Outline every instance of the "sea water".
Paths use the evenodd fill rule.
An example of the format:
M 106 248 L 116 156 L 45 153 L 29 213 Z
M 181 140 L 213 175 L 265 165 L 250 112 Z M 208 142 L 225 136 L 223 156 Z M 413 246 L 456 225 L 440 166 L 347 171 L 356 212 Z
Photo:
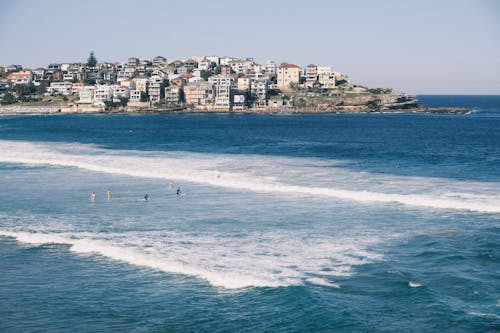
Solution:
M 500 331 L 500 97 L 475 96 L 423 96 L 419 99 L 431 106 L 468 106 L 474 111 L 465 115 L 422 114 L 284 115 L 70 115 L 0 116 L 0 332 L 357 332 L 485 332 Z M 96 201 L 90 201 L 90 193 L 96 192 Z M 106 190 L 111 189 L 111 200 L 107 199 Z

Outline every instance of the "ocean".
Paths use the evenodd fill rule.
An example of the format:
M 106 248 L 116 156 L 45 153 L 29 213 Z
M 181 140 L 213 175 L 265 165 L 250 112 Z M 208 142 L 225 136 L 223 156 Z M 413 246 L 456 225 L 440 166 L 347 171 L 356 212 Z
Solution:
M 246 115 L 217 114 L 127 115 L 0 115 L 0 332 L 500 332 L 500 96 L 419 96 L 421 103 L 431 106 L 464 106 L 474 109 L 467 115 L 400 113 L 390 114 Z

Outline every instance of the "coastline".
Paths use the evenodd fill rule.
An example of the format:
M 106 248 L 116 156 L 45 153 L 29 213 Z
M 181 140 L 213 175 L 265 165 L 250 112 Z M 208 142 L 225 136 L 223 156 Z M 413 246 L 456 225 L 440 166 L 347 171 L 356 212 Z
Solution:
M 80 109 L 63 106 L 31 106 L 16 105 L 0 106 L 0 115 L 46 115 L 69 114 L 129 114 L 133 115 L 142 114 L 280 114 L 284 115 L 291 114 L 386 114 L 409 113 L 455 114 L 468 114 L 472 112 L 472 108 L 452 107 L 430 107 L 424 106 L 411 108 L 393 109 L 367 110 L 364 108 L 352 108 L 348 109 L 338 108 L 327 108 L 323 109 L 313 108 L 301 108 L 297 107 L 289 108 L 277 108 L 247 109 L 224 111 L 226 110 L 205 110 L 190 108 L 180 108 L 172 109 L 150 108 L 139 109 L 127 108 L 118 108 L 106 110 L 96 110 L 80 111 Z

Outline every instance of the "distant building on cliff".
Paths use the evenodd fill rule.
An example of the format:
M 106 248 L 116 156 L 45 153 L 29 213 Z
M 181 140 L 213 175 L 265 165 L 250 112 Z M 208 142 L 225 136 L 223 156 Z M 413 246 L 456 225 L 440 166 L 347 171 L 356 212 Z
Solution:
M 286 63 L 282 63 L 278 69 L 277 84 L 279 89 L 289 90 L 291 85 L 300 83 L 300 77 L 301 67 L 296 65 Z

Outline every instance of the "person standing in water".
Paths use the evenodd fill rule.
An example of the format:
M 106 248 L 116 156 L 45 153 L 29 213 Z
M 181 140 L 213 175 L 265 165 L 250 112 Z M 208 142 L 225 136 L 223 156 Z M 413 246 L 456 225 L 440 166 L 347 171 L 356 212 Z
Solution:
M 92 192 L 90 197 L 92 202 L 95 202 L 96 196 L 95 192 Z
M 109 188 L 107 191 L 107 200 L 110 201 L 111 199 L 111 191 Z

